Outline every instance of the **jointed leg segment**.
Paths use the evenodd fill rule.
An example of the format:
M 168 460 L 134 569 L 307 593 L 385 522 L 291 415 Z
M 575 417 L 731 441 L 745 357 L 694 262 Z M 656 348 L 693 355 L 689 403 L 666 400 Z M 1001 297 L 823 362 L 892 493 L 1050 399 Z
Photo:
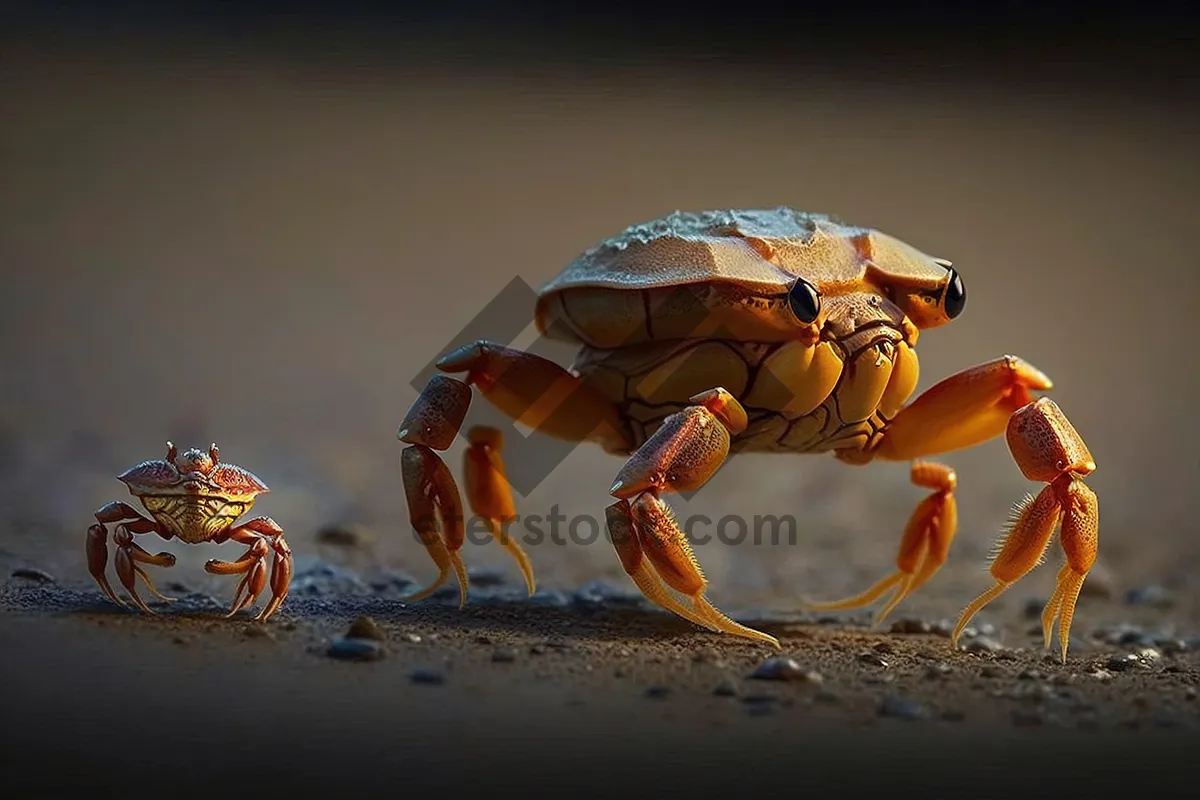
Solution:
M 1057 524 L 1062 523 L 1060 539 L 1068 558 L 1042 619 L 1047 647 L 1055 620 L 1059 620 L 1062 655 L 1065 662 L 1070 625 L 1080 588 L 1095 559 L 1098 524 L 1097 498 L 1082 480 L 1096 468 L 1086 445 L 1056 404 L 1047 398 L 1033 399 L 1030 390 L 1050 389 L 1051 380 L 1019 357 L 1006 356 L 953 375 L 928 390 L 890 421 L 877 448 L 864 454 L 838 453 L 848 463 L 865 463 L 873 458 L 914 459 L 976 445 L 1005 432 L 1013 458 L 1027 478 L 1048 484 L 1036 498 L 1031 497 L 1017 505 L 1002 546 L 990 567 L 996 583 L 965 609 L 952 638 L 955 642 L 973 615 L 1039 563 Z M 900 546 L 897 572 L 857 596 L 840 601 L 809 605 L 815 609 L 842 609 L 868 606 L 897 584 L 895 595 L 876 616 L 877 624 L 906 597 L 928 580 L 945 561 L 957 523 L 954 471 L 939 464 L 917 461 L 913 466 L 912 483 L 934 489 L 912 515 Z
M 263 622 L 276 612 L 287 596 L 294 571 L 293 557 L 289 546 L 283 536 L 282 528 L 269 517 L 257 517 L 235 527 L 213 541 L 219 543 L 230 540 L 249 545 L 248 550 L 236 561 L 209 560 L 205 565 L 205 570 L 212 574 L 224 575 L 239 574 L 244 575 L 236 588 L 229 617 L 254 604 L 268 584 L 266 558 L 269 553 L 274 552 L 269 581 L 272 598 L 255 619 Z
M 618 449 L 625 444 L 623 429 L 615 407 L 560 366 L 538 356 L 480 340 L 452 352 L 437 363 L 440 370 L 466 373 L 464 382 L 443 375 L 433 376 L 406 416 L 398 432 L 398 439 L 409 445 L 402 453 L 401 464 L 411 523 L 440 571 L 435 581 L 409 597 L 412 602 L 430 596 L 454 572 L 458 580 L 461 606 L 467 599 L 467 574 L 459 552 L 465 539 L 465 523 L 460 493 L 449 469 L 435 452 L 448 449 L 460 430 L 470 404 L 472 384 L 498 409 L 542 433 L 572 441 L 593 440 Z M 463 458 L 467 497 L 472 512 L 484 520 L 490 532 L 517 562 L 531 595 L 536 588 L 531 564 L 525 552 L 506 530 L 516 514 L 502 458 L 503 436 L 497 429 L 480 426 L 468 431 L 469 446 Z
M 113 561 L 119 578 L 134 605 L 146 613 L 154 613 L 137 592 L 136 577 L 140 575 L 151 593 L 168 602 L 174 600 L 159 593 L 148 575 L 139 564 L 147 564 L 162 567 L 172 567 L 176 561 L 175 556 L 169 553 L 151 554 L 134 542 L 133 535 L 154 532 L 164 539 L 172 538 L 171 534 L 152 520 L 145 517 L 125 502 L 110 502 L 94 513 L 98 523 L 88 528 L 86 548 L 89 571 L 106 597 L 121 607 L 126 605 L 114 591 L 106 576 L 108 556 L 106 524 L 117 523 L 112 537 L 117 550 Z
M 768 643 L 779 649 L 777 638 L 737 623 L 711 605 L 704 595 L 708 585 L 690 545 L 660 494 L 699 488 L 714 474 L 729 453 L 730 437 L 746 428 L 746 413 L 736 399 L 719 387 L 691 398 L 695 405 L 667 418 L 656 432 L 628 459 L 610 491 L 619 500 L 606 509 L 610 537 L 627 573 L 647 598 L 664 608 L 706 628 Z M 674 599 L 667 587 L 689 598 L 691 608 Z

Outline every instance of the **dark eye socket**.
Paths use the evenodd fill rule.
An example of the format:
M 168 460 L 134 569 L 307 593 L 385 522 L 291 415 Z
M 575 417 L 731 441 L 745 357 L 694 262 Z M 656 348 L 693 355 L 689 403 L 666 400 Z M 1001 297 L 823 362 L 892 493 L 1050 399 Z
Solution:
M 820 295 L 816 288 L 802 278 L 797 278 L 789 292 L 788 298 L 790 307 L 793 313 L 802 324 L 809 324 L 815 321 L 820 313 L 821 305 Z
M 943 308 L 948 318 L 953 319 L 961 314 L 966 304 L 966 292 L 962 279 L 955 269 L 950 269 L 948 278 L 947 287 L 943 299 Z

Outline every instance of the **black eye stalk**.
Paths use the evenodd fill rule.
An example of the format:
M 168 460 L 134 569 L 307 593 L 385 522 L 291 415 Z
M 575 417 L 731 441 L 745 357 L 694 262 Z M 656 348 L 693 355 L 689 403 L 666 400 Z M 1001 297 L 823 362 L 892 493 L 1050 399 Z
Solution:
M 817 319 L 821 308 L 821 296 L 817 289 L 802 278 L 797 278 L 795 282 L 789 291 L 788 296 L 789 305 L 793 313 L 802 324 L 811 324 Z
M 943 297 L 943 309 L 949 319 L 954 319 L 961 314 L 965 307 L 966 301 L 966 292 L 964 284 L 959 274 L 952 268 L 948 268 L 949 272 L 945 291 Z

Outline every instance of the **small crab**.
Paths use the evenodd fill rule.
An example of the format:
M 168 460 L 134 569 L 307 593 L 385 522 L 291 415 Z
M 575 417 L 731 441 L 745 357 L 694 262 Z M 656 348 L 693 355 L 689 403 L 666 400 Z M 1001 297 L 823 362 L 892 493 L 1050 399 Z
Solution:
M 540 333 L 580 347 L 569 370 L 537 355 L 483 340 L 463 346 L 436 362 L 442 372 L 464 374 L 462 381 L 439 374 L 431 379 L 400 426 L 403 478 L 413 526 L 440 570 L 435 582 L 409 599 L 426 597 L 454 571 L 465 603 L 467 579 L 459 551 L 464 541 L 462 501 L 451 473 L 435 451 L 448 449 L 466 416 L 474 385 L 493 406 L 527 427 L 560 440 L 592 442 L 627 460 L 608 492 L 616 501 L 605 510 L 611 541 L 630 580 L 653 602 L 704 627 L 780 646 L 776 638 L 735 622 L 707 601 L 707 579 L 663 495 L 699 489 L 733 452 L 831 454 L 845 464 L 864 465 L 874 460 L 909 461 L 912 484 L 927 491 L 902 530 L 894 572 L 857 596 L 807 606 L 824 610 L 866 607 L 892 592 L 874 619 L 878 622 L 936 574 L 947 558 L 957 527 L 956 474 L 949 466 L 926 459 L 1005 436 L 1014 462 L 1026 478 L 1046 486 L 1017 504 L 989 569 L 995 584 L 964 609 L 951 639 L 955 644 L 971 617 L 1038 564 L 1057 528 L 1066 559 L 1042 618 L 1046 646 L 1057 621 L 1064 662 L 1077 597 L 1097 554 L 1098 498 L 1084 481 L 1097 467 L 1086 444 L 1057 404 L 1032 392 L 1052 389 L 1051 379 L 1024 359 L 1006 354 L 948 376 L 916 397 L 919 335 L 959 318 L 966 305 L 966 288 L 957 268 L 888 234 L 827 216 L 781 207 L 676 213 L 629 228 L 583 253 L 540 290 L 533 313 Z M 517 558 L 532 592 L 533 580 L 528 560 L 502 526 L 516 517 L 501 455 L 503 439 L 495 428 L 470 428 L 464 466 L 468 503 Z
M 167 541 L 173 538 L 189 543 L 237 541 L 250 547 L 236 562 L 208 560 L 204 570 L 217 575 L 244 574 L 234 594 L 231 616 L 254 603 L 267 585 L 266 556 L 274 550 L 270 581 L 272 598 L 255 619 L 264 621 L 280 607 L 287 595 L 293 573 L 293 557 L 280 526 L 269 517 L 256 517 L 238 525 L 233 524 L 253 506 L 256 498 L 270 489 L 252 473 L 238 466 L 220 462 L 215 443 L 206 451 L 194 447 L 182 453 L 168 440 L 166 459 L 143 461 L 117 477 L 154 517 L 148 520 L 126 502 L 112 501 L 94 513 L 98 523 L 88 528 L 86 549 L 89 570 L 105 595 L 120 606 L 126 605 L 113 590 L 106 576 L 108 556 L 106 523 L 116 525 L 113 535 L 116 573 L 135 605 L 145 613 L 154 613 L 138 594 L 135 579 L 140 574 L 152 594 L 168 602 L 174 600 L 159 593 L 139 563 L 169 568 L 177 562 L 171 553 L 150 554 L 133 540 L 135 534 L 155 533 Z

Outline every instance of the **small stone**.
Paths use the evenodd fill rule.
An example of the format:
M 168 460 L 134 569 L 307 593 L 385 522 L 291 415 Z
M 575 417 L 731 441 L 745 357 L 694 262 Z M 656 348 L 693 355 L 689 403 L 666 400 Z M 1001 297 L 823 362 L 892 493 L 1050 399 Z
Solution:
M 424 685 L 442 685 L 445 681 L 445 676 L 439 671 L 428 668 L 416 668 L 410 672 L 409 677 L 411 682 Z
M 724 679 L 713 689 L 713 694 L 717 696 L 728 697 L 735 697 L 738 693 L 738 688 L 735 682 L 731 679 Z
M 671 691 L 670 687 L 663 685 L 651 685 L 645 690 L 645 694 L 648 698 L 661 699 L 667 697 Z
M 1104 666 L 1108 670 L 1114 672 L 1122 672 L 1138 666 L 1138 657 L 1132 653 L 1120 656 L 1114 656 L 1107 661 Z
M 890 642 L 880 641 L 873 645 L 872 649 L 877 653 L 886 654 L 890 654 L 894 652 L 894 649 Z
M 886 668 L 889 666 L 889 662 L 876 652 L 870 651 L 865 651 L 858 654 L 857 659 L 860 663 L 872 666 Z
M 1162 609 L 1171 608 L 1174 604 L 1174 598 L 1166 588 L 1159 585 L 1150 585 L 1129 590 L 1125 596 L 1125 604 L 1130 605 L 1138 605 Z
M 930 714 L 929 710 L 921 704 L 908 698 L 898 695 L 885 695 L 879 706 L 879 715 L 908 720 L 926 719 Z
M 823 683 L 823 678 L 818 672 L 803 669 L 794 659 L 783 657 L 773 657 L 765 660 L 749 677 L 753 679 L 764 680 L 799 681 L 816 684 Z
M 1004 646 L 994 639 L 986 635 L 979 635 L 969 640 L 963 647 L 966 652 L 971 653 L 996 652 L 1004 650 Z
M 329 657 L 341 660 L 356 661 L 377 661 L 384 657 L 385 651 L 379 643 L 366 639 L 340 638 L 332 642 L 326 652 Z
M 382 631 L 374 620 L 369 616 L 360 616 L 353 621 L 345 635 L 347 638 L 356 639 L 366 639 L 378 641 L 383 641 L 385 637 Z
M 924 620 L 913 618 L 903 618 L 894 622 L 889 631 L 894 634 L 926 634 L 931 632 L 932 628 L 931 624 Z
M 502 648 L 494 651 L 491 658 L 492 662 L 497 663 L 513 663 L 516 659 L 516 655 L 513 650 L 506 648 Z
M 1101 681 L 1107 681 L 1113 679 L 1113 674 L 1105 669 L 1098 668 L 1086 674 L 1091 678 Z
M 1190 686 L 1185 689 L 1184 694 L 1184 698 L 1188 701 L 1195 701 L 1200 694 L 1196 688 L 1197 687 Z
M 34 568 L 16 568 L 12 572 L 10 577 L 28 580 L 43 584 L 55 582 L 55 578 L 48 573 L 42 570 Z

